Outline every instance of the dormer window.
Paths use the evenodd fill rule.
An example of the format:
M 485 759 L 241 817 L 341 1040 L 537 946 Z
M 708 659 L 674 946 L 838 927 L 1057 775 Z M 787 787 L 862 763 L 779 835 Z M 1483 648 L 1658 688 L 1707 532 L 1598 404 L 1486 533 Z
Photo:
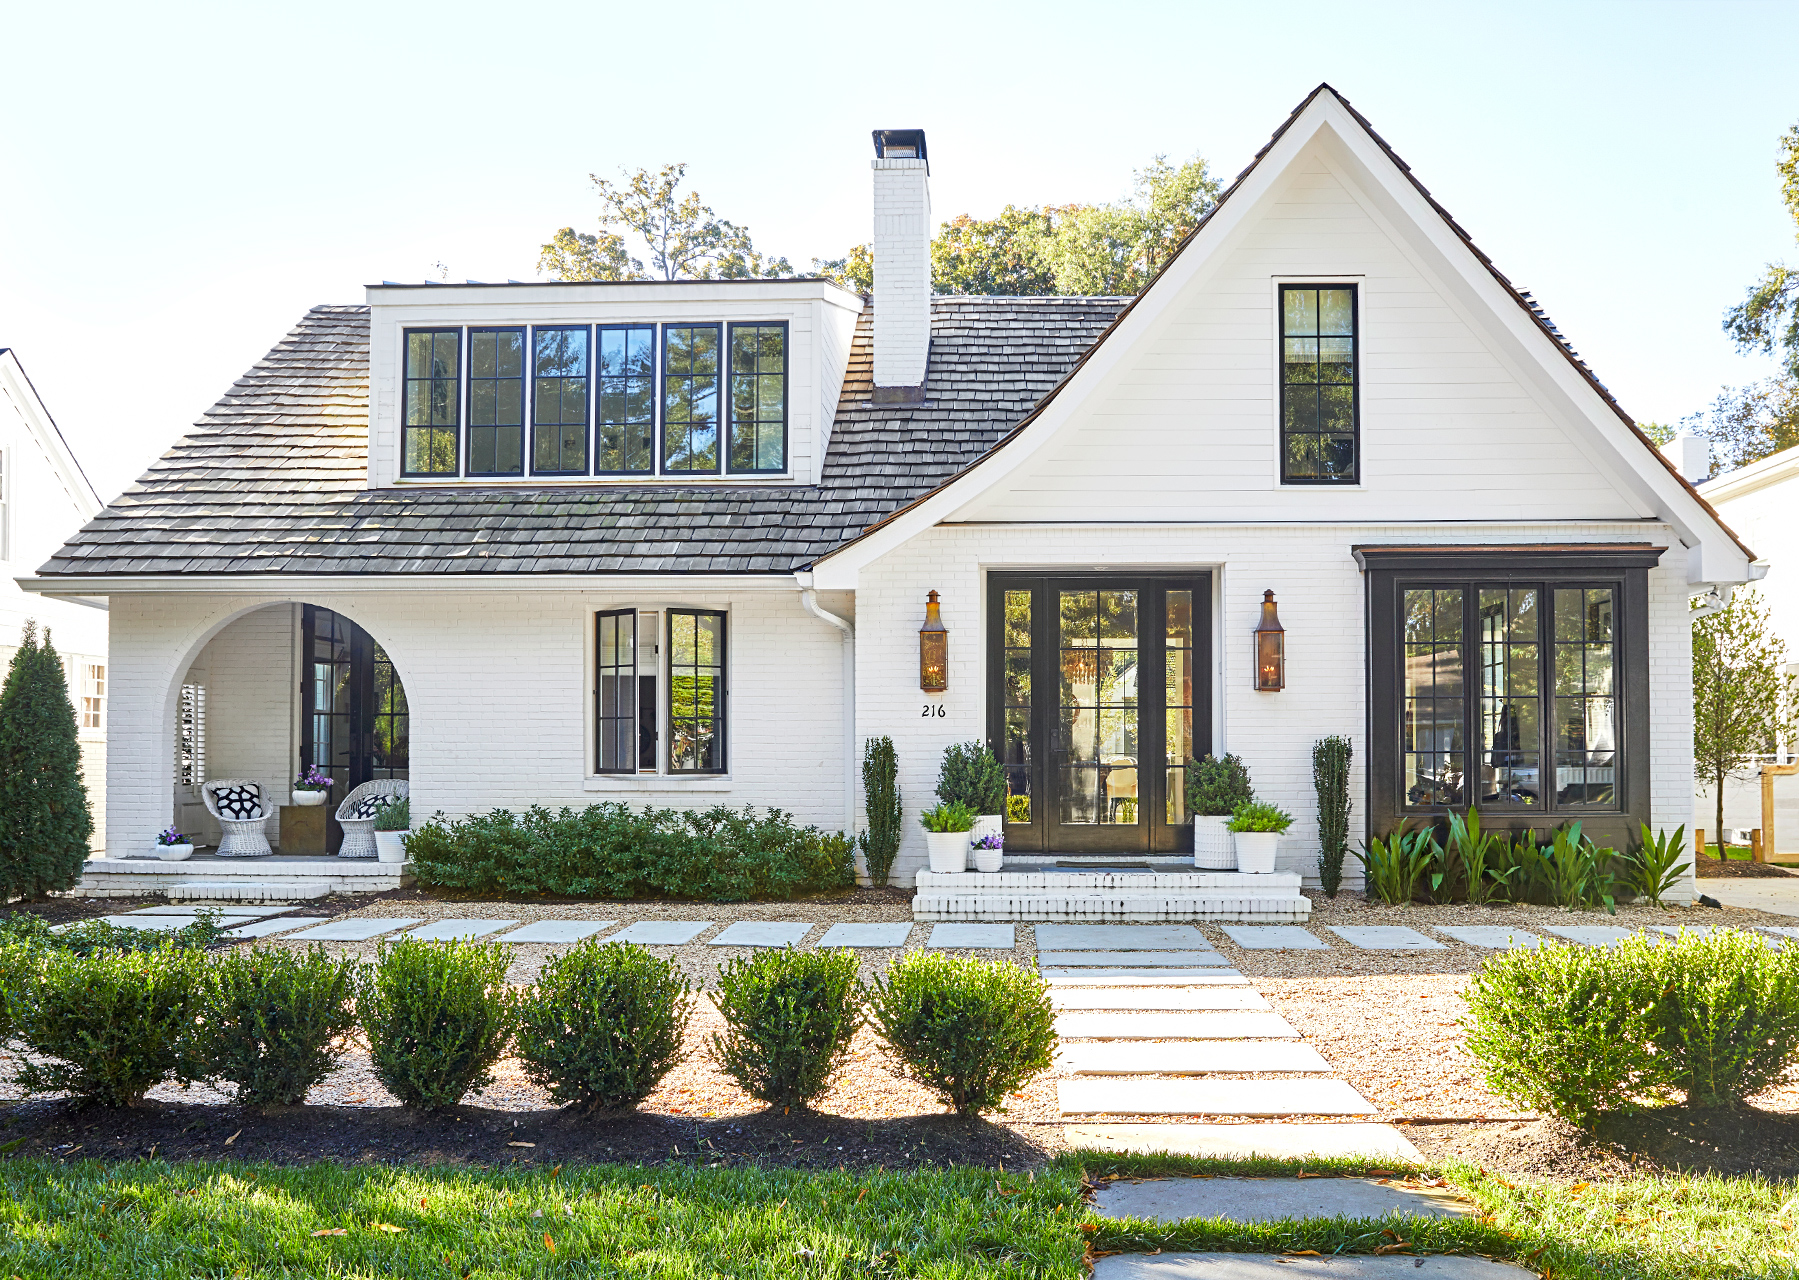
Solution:
M 522 475 L 525 386 L 525 331 L 521 328 L 470 330 L 469 419 L 469 474 L 474 475 Z
M 587 430 L 589 330 L 584 327 L 537 328 L 534 332 L 533 437 L 533 473 L 543 475 L 579 475 L 587 473 Z
M 409 331 L 406 336 L 404 403 L 404 432 L 402 469 L 405 475 L 455 476 L 458 469 L 457 446 L 460 422 L 460 329 Z
M 669 325 L 664 327 L 663 471 L 712 473 L 718 470 L 719 327 L 715 325 Z

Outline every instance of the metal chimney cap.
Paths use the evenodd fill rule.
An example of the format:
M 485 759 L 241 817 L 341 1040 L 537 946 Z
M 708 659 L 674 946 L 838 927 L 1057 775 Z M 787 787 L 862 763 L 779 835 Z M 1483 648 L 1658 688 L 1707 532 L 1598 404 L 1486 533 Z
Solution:
M 876 158 L 899 158 L 928 160 L 925 133 L 922 129 L 878 129 L 872 131 Z

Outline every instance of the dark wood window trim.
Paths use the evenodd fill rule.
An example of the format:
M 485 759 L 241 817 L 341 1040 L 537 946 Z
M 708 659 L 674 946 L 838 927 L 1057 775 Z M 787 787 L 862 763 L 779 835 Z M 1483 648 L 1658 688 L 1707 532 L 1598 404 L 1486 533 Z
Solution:
M 527 366 L 530 356 L 527 330 L 521 326 L 471 327 L 467 332 L 468 401 L 467 424 L 467 476 L 522 476 L 525 470 L 526 396 Z M 502 335 L 516 336 L 518 344 L 517 374 L 501 372 L 498 343 Z M 494 372 L 477 373 L 477 344 L 490 337 L 496 343 Z M 518 461 L 505 466 L 507 432 L 513 433 L 512 449 Z M 503 422 L 508 406 L 516 416 L 513 422 Z M 516 401 L 511 407 L 504 403 L 509 396 Z M 492 468 L 480 465 L 491 458 Z M 489 433 L 484 440 L 477 432 Z
M 463 333 L 459 327 L 402 329 L 400 420 L 400 474 L 406 477 L 454 477 L 459 474 L 463 353 Z M 439 367 L 447 355 L 452 367 L 446 376 Z M 415 350 L 415 339 L 424 339 L 425 350 Z M 411 465 L 423 459 L 425 466 Z
M 721 611 L 686 609 L 667 610 L 666 668 L 668 675 L 667 771 L 670 775 L 719 774 L 728 773 L 728 615 Z M 702 662 L 697 642 L 707 623 L 715 625 L 713 662 Z M 695 643 L 687 644 L 686 628 L 693 628 Z
M 1360 341 L 1359 286 L 1352 282 L 1309 282 L 1281 283 L 1278 294 L 1278 320 L 1280 331 L 1278 414 L 1282 485 L 1354 485 L 1360 483 Z M 1343 334 L 1338 326 L 1322 323 L 1315 305 L 1310 327 L 1290 327 L 1289 296 L 1326 290 L 1349 292 L 1349 333 Z M 1349 381 L 1325 378 L 1325 371 L 1346 362 L 1322 359 L 1325 345 L 1347 346 Z M 1333 411 L 1349 413 L 1350 431 L 1327 431 L 1324 426 L 1336 400 L 1347 398 L 1347 405 L 1337 405 Z M 1290 357 L 1307 343 L 1311 344 L 1313 376 L 1307 378 Z M 1345 442 L 1349 448 L 1346 462 L 1339 455 Z
M 727 466 L 730 474 L 773 475 L 786 473 L 788 456 L 788 404 L 790 388 L 790 347 L 788 325 L 783 321 L 732 322 L 727 329 L 727 377 L 723 409 L 728 418 Z M 745 331 L 778 333 L 780 342 L 779 370 L 763 369 L 768 360 L 759 351 L 757 367 L 744 369 L 738 357 L 739 335 Z M 763 437 L 772 424 L 779 427 L 779 446 L 772 457 Z M 771 414 L 768 392 L 778 390 L 779 408 Z M 740 415 L 740 407 L 749 409 L 748 415 Z
M 1576 819 L 1595 840 L 1622 848 L 1636 845 L 1639 827 L 1650 817 L 1648 625 L 1647 573 L 1665 549 L 1640 544 L 1480 547 L 1357 547 L 1354 552 L 1365 573 L 1368 712 L 1368 758 L 1366 806 L 1370 834 L 1385 835 L 1405 820 L 1415 825 L 1443 819 L 1449 807 L 1406 803 L 1401 755 L 1403 720 L 1403 592 L 1409 587 L 1461 587 L 1464 592 L 1463 743 L 1466 760 L 1479 751 L 1479 706 L 1477 642 L 1465 629 L 1476 621 L 1475 589 L 1539 585 L 1548 597 L 1539 632 L 1545 651 L 1553 644 L 1553 591 L 1575 587 L 1610 587 L 1614 594 L 1616 752 L 1622 759 L 1614 766 L 1615 804 L 1599 805 L 1557 803 L 1554 786 L 1542 786 L 1541 804 L 1476 804 L 1485 825 L 1498 830 L 1546 832 Z M 1550 778 L 1556 768 L 1552 737 L 1555 704 L 1546 651 L 1542 656 L 1543 687 L 1538 766 Z

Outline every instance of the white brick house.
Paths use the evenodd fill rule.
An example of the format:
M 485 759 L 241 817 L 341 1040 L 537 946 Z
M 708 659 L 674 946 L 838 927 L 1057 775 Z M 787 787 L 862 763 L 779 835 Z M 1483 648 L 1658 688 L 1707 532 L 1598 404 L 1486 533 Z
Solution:
M 1189 754 L 1236 752 L 1264 795 L 1301 816 L 1280 849 L 1283 870 L 1315 872 L 1311 744 L 1333 732 L 1355 741 L 1353 839 L 1475 803 L 1491 825 L 1547 829 L 1578 817 L 1598 837 L 1633 843 L 1638 825 L 1691 824 L 1688 597 L 1756 576 L 1752 554 L 1663 460 L 1532 303 L 1492 267 L 1357 113 L 1325 86 L 1300 106 L 1139 298 L 929 297 L 929 170 L 922 133 L 877 133 L 873 302 L 821 281 L 371 286 L 366 306 L 317 307 L 138 483 L 25 582 L 30 590 L 111 600 L 115 713 L 108 847 L 139 847 L 193 797 L 172 782 L 182 708 L 204 689 L 207 771 L 282 786 L 303 763 L 329 764 L 346 781 L 404 772 L 420 814 L 625 799 L 662 805 L 774 804 L 831 829 L 859 825 L 861 743 L 890 734 L 909 811 L 928 804 L 943 746 L 982 737 L 1006 760 L 1015 797 L 1007 849 L 1022 869 L 1072 855 L 1169 867 L 1191 848 L 1179 772 Z M 1284 688 L 1257 689 L 1250 638 L 1269 590 L 1286 629 Z M 950 634 L 946 690 L 921 690 L 918 631 L 933 590 Z M 895 874 L 908 884 L 925 855 L 914 827 Z

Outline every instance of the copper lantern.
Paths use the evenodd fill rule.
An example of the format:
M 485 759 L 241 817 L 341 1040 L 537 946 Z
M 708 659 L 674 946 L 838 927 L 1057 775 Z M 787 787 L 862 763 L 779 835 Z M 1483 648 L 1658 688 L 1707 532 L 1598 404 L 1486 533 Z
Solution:
M 933 589 L 928 595 L 925 623 L 919 633 L 920 657 L 920 688 L 928 692 L 944 692 L 947 687 L 947 630 L 940 617 L 939 593 Z
M 1273 590 L 1265 590 L 1260 621 L 1254 632 L 1255 689 L 1259 691 L 1280 692 L 1285 685 L 1284 629 L 1279 619 Z

